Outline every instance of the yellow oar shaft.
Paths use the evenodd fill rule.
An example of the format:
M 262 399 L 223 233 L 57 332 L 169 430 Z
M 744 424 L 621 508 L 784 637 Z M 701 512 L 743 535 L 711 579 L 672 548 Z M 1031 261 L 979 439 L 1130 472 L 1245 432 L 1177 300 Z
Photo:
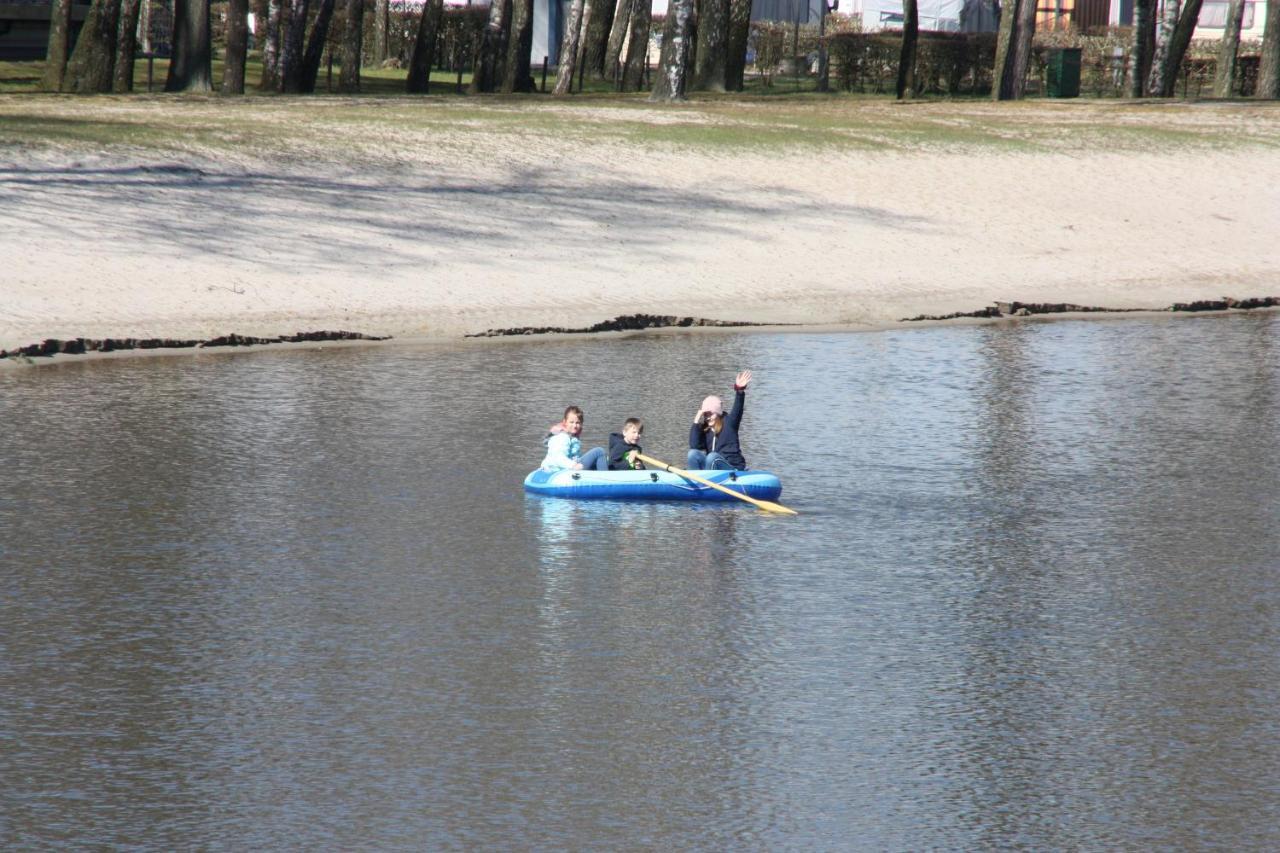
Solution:
M 683 469 L 676 468 L 665 462 L 643 454 L 637 454 L 637 458 L 649 465 L 655 466 L 677 475 L 713 488 L 768 511 L 796 515 L 795 511 L 776 503 L 757 499 L 724 486 L 711 480 Z

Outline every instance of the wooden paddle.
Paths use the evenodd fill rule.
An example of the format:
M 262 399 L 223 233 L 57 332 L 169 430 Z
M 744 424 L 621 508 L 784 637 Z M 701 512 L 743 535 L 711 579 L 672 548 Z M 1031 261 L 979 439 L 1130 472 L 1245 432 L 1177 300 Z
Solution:
M 637 454 L 637 458 L 648 465 L 662 469 L 677 475 L 713 488 L 754 505 L 765 511 L 785 514 L 798 515 L 796 511 L 774 502 L 759 500 L 724 486 L 711 480 L 685 470 L 675 468 L 666 463 L 643 454 Z

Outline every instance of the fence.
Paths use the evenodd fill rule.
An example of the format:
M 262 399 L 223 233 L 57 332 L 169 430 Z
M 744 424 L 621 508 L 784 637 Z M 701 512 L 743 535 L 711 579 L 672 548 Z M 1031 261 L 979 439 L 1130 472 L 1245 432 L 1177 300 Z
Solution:
M 1073 31 L 1036 34 L 1028 77 L 1028 94 L 1045 93 L 1048 55 L 1053 48 L 1074 47 L 1082 49 L 1081 74 L 1081 94 L 1097 97 L 1126 97 L 1125 79 L 1130 67 L 1133 42 L 1132 28 L 1110 28 L 1097 35 L 1082 35 Z M 955 95 L 989 95 L 991 91 L 996 33 L 921 33 L 918 49 L 917 84 L 920 93 Z M 845 91 L 884 93 L 894 91 L 901 45 L 900 32 L 884 31 L 875 33 L 840 33 L 827 38 L 836 84 Z M 1193 40 L 1179 69 L 1176 94 L 1189 98 L 1211 94 L 1217 63 L 1218 40 Z M 1261 47 L 1255 40 L 1240 43 L 1237 73 L 1233 83 L 1233 95 L 1248 96 L 1255 92 Z

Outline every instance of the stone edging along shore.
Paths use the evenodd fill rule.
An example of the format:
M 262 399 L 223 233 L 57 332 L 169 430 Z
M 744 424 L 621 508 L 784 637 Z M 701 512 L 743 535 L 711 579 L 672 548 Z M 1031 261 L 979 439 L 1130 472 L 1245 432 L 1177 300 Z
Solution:
M 209 348 L 326 341 L 362 340 L 377 341 L 388 340 L 391 336 L 378 336 L 346 331 L 314 331 L 271 337 L 260 337 L 231 334 L 207 340 L 154 338 L 50 339 L 9 351 L 0 350 L 0 359 L 13 358 L 49 357 L 61 354 L 107 353 L 116 351 L 197 348 Z
M 903 319 L 899 322 L 932 321 L 965 318 L 991 318 L 1070 313 L 1124 313 L 1153 311 L 1186 312 L 1196 312 L 1238 310 L 1248 310 L 1280 306 L 1280 297 L 1253 297 L 1240 300 L 1228 297 L 1218 300 L 1205 300 L 1174 304 L 1164 309 L 1124 308 L 1113 308 L 1079 305 L 1067 303 L 1043 303 L 997 302 L 988 307 L 969 312 L 956 312 L 944 315 L 920 315 Z
M 109 353 L 114 351 L 228 347 L 290 343 L 359 340 L 376 341 L 390 340 L 392 335 L 380 336 L 348 331 L 314 331 L 271 337 L 260 337 L 232 334 L 206 340 L 153 338 L 87 339 L 49 339 L 12 350 L 0 350 L 0 359 L 27 359 L 66 354 Z M 1280 307 L 1280 296 L 1241 298 L 1224 297 L 1220 300 L 1204 300 L 1174 304 L 1165 309 L 1113 308 L 1062 303 L 999 302 L 975 311 L 901 318 L 902 323 L 974 318 L 985 319 L 1071 313 L 1122 313 L 1160 311 L 1191 313 Z M 556 334 L 582 334 L 664 328 L 739 328 L 796 324 L 761 323 L 663 315 L 634 314 L 624 315 L 583 328 L 551 327 L 516 327 L 488 330 L 463 336 L 473 338 Z

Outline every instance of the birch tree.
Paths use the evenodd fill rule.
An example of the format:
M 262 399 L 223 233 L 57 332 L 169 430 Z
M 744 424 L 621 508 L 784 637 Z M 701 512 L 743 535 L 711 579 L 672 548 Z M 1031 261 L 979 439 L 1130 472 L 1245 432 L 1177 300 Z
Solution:
M 479 51 L 469 89 L 470 93 L 493 92 L 498 88 L 504 75 L 504 68 L 507 55 L 510 30 L 510 20 L 513 0 L 491 0 L 488 19 L 481 36 Z
M 620 67 L 622 59 L 622 52 L 629 29 L 633 0 L 617 0 L 615 8 L 604 61 L 605 67 L 604 71 L 606 79 L 615 82 L 620 75 Z
M 63 91 L 81 94 L 87 94 L 111 91 L 116 47 L 120 0 L 94 0 L 77 39 L 63 78 Z
M 357 93 L 360 88 L 360 71 L 363 34 L 363 0 L 347 0 L 345 9 L 346 15 L 346 22 L 343 36 L 341 56 L 341 70 L 339 80 L 339 91 L 345 93 Z
M 375 0 L 374 57 L 375 61 L 380 64 L 389 58 L 389 0 Z
M 41 88 L 46 91 L 57 92 L 63 88 L 70 44 L 70 24 L 72 0 L 53 0 L 50 7 L 49 35 L 45 66 L 41 83 Z
M 442 12 L 442 0 L 429 0 L 424 4 L 410 61 L 406 85 L 406 90 L 411 93 L 427 94 L 429 90 L 430 73 L 435 59 L 435 49 Z
M 262 76 L 257 83 L 257 89 L 261 92 L 280 92 L 280 32 L 283 28 L 287 0 L 266 0 L 266 16 L 262 23 Z
M 1168 72 L 1168 59 L 1170 46 L 1180 10 L 1180 0 L 1164 0 L 1163 14 L 1158 19 L 1151 66 L 1147 82 L 1147 94 L 1159 98 L 1165 90 L 1165 77 Z
M 1173 29 L 1168 38 L 1163 56 L 1158 56 L 1159 64 L 1153 69 L 1152 80 L 1148 87 L 1150 94 L 1160 97 L 1170 97 L 1174 95 L 1178 72 L 1189 46 L 1199 15 L 1203 0 L 1187 0 L 1180 13 L 1175 16 Z M 1155 85 L 1158 69 L 1160 86 L 1157 90 Z M 1174 0 L 1166 0 L 1167 4 L 1172 4 Z
M 221 92 L 225 95 L 244 95 L 245 72 L 249 35 L 248 24 L 249 0 L 229 0 L 227 10 L 226 37 L 226 48 Z
M 727 53 L 730 18 L 730 0 L 701 0 L 697 29 L 697 42 L 691 88 L 695 89 L 722 92 L 726 90 L 727 74 Z
M 903 29 L 896 88 L 896 96 L 898 100 L 913 98 L 915 93 L 915 70 L 918 36 L 918 7 L 917 0 L 904 0 L 904 14 Z
M 1280 2 L 1273 1 L 1266 4 L 1266 13 L 1256 96 L 1260 98 L 1271 99 L 1280 99 Z
M 659 69 L 650 98 L 654 101 L 675 101 L 684 100 L 690 70 L 691 32 L 694 9 L 694 0 L 669 0 L 664 28 Z
M 285 13 L 284 0 L 267 0 L 262 49 L 262 70 L 258 90 L 265 92 L 278 92 L 280 88 L 280 37 Z
M 1131 51 L 1132 63 L 1129 73 L 1128 87 L 1129 97 L 1140 98 L 1145 94 L 1152 63 L 1155 39 L 1155 16 L 1156 0 L 1135 0 L 1133 46 Z
M 1228 98 L 1232 96 L 1234 80 L 1236 72 L 1241 28 L 1245 9 L 1243 0 L 1231 0 L 1228 10 L 1225 30 L 1220 46 L 1215 75 L 1214 93 L 1217 98 Z
M 559 63 L 556 82 L 553 91 L 553 95 L 560 96 L 568 94 L 571 90 L 578 52 L 583 12 L 584 0 L 572 0 L 565 26 L 564 34 L 560 50 Z
M 636 92 L 642 90 L 644 73 L 647 67 L 650 35 L 652 23 L 651 4 L 645 0 L 635 0 L 632 7 L 630 26 L 627 44 L 627 50 L 623 72 L 623 91 Z
M 531 69 L 531 55 L 533 40 L 534 4 L 533 0 L 513 0 L 509 46 L 501 88 L 502 93 L 525 92 L 532 92 L 535 87 Z

